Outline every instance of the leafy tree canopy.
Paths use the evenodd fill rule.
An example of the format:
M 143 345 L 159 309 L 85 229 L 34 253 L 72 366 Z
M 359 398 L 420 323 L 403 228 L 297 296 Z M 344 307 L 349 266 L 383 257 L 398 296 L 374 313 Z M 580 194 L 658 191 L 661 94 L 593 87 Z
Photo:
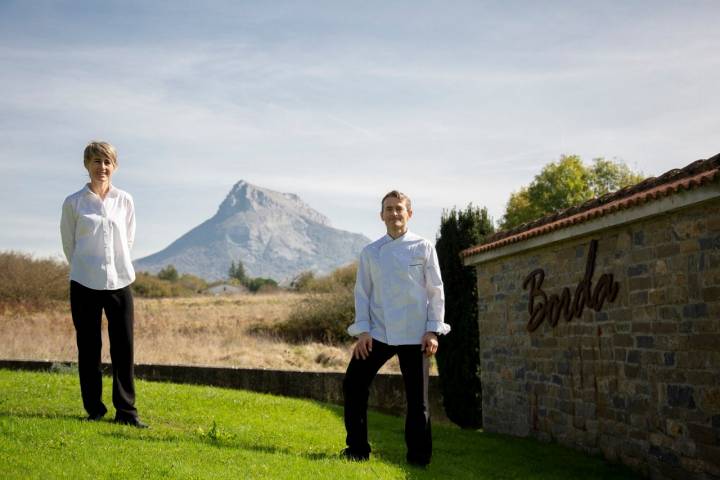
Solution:
M 642 181 L 644 177 L 642 173 L 631 170 L 625 163 L 596 157 L 589 166 L 584 164 L 578 155 L 563 155 L 558 161 L 547 164 L 528 186 L 522 188 L 517 192 L 512 193 L 506 205 L 506 211 L 500 225 L 502 229 L 509 229 L 536 219 L 554 211 L 561 210 L 616 190 Z

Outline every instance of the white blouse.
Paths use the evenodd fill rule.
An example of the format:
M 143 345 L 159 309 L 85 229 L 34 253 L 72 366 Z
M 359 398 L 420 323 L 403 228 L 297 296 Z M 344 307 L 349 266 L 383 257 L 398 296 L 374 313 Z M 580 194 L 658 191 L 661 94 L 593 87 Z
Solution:
M 355 336 L 367 332 L 375 339 L 390 345 L 420 344 L 426 331 L 444 335 L 450 331 L 450 326 L 444 322 L 444 291 L 436 251 L 430 242 L 407 231 L 403 236 L 395 239 L 387 235 L 365 247 L 360 256 L 355 289 L 355 300 L 356 314 L 355 321 L 348 329 L 348 333 Z
M 60 229 L 64 253 L 70 265 L 70 278 L 86 287 L 97 290 L 114 290 L 123 288 L 131 284 L 135 279 L 130 253 L 135 234 L 135 219 L 133 198 L 126 192 L 111 186 L 104 200 L 92 191 L 88 184 L 81 190 L 67 197 L 63 203 Z

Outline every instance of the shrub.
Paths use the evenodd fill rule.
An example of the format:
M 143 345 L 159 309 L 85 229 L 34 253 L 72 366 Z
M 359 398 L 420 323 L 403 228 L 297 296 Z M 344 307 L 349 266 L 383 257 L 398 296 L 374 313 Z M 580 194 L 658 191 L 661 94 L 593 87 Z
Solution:
M 482 425 L 482 400 L 480 378 L 479 335 L 477 320 L 477 294 L 475 268 L 463 266 L 459 255 L 460 251 L 482 242 L 487 235 L 493 232 L 493 226 L 486 209 L 480 209 L 470 205 L 464 210 L 453 209 L 448 212 L 443 212 L 439 234 L 436 245 L 444 286 L 446 301 L 446 321 L 451 325 L 452 331 L 440 340 L 441 344 L 437 354 L 437 360 L 444 405 L 448 418 L 462 427 L 476 428 Z
M 353 338 L 347 333 L 346 328 L 354 319 L 354 297 L 351 289 L 332 293 L 320 293 L 310 295 L 296 310 L 292 312 L 289 318 L 285 321 L 270 327 L 270 331 L 288 342 L 299 343 L 314 341 L 330 344 L 336 344 L 348 342 Z
M 253 278 L 249 278 L 245 283 L 245 285 L 251 292 L 256 293 L 260 291 L 265 292 L 269 292 L 277 290 L 279 288 L 277 283 L 275 280 L 268 278 L 257 277 Z
M 0 252 L 0 304 L 34 310 L 46 308 L 55 302 L 68 300 L 69 282 L 69 269 L 67 263 L 50 258 L 35 259 L 30 255 L 18 252 L 8 251 L 10 252 Z
M 299 292 L 308 293 L 328 293 L 341 290 L 352 289 L 354 286 L 357 270 L 357 263 L 356 262 L 338 268 L 329 274 L 321 277 L 316 277 L 314 273 L 310 271 L 303 272 L 294 279 L 291 284 L 291 288 Z
M 177 270 L 173 265 L 169 265 L 159 271 L 157 275 L 158 279 L 166 280 L 170 282 L 175 282 L 179 279 L 179 275 Z
M 184 274 L 175 281 L 164 279 L 146 272 L 137 272 L 135 281 L 132 285 L 132 289 L 135 294 L 140 297 L 151 298 L 178 297 L 191 296 L 203 292 L 207 287 L 207 282 L 200 278 L 189 274 Z
M 317 277 L 311 272 L 304 272 L 297 276 L 292 284 L 292 288 L 297 291 L 310 294 L 295 311 L 293 311 L 287 320 L 267 328 L 260 326 L 256 327 L 256 331 L 264 331 L 276 335 L 289 342 L 300 343 L 311 341 L 316 341 L 328 344 L 336 344 L 349 342 L 353 339 L 346 331 L 347 326 L 354 321 L 354 296 L 353 291 L 358 264 L 354 263 L 339 268 L 325 276 Z

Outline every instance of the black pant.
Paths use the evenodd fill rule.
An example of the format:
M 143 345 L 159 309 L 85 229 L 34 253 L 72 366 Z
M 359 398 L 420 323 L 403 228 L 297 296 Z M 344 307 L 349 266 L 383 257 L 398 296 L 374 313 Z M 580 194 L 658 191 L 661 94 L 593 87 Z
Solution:
M 398 355 L 404 384 L 407 404 L 407 414 L 405 424 L 405 438 L 407 449 L 407 460 L 413 463 L 426 464 L 430 462 L 432 451 L 432 441 L 428 401 L 429 359 L 422 353 L 420 345 L 409 345 L 391 346 L 373 339 L 371 352 L 365 360 L 353 358 L 349 364 L 343 384 L 344 396 L 344 417 L 347 434 L 346 443 L 350 452 L 359 457 L 368 457 L 371 450 L 368 440 L 367 415 L 369 388 L 372 381 L 380 368 L 394 355 Z
M 118 419 L 132 419 L 137 417 L 135 406 L 133 335 L 134 312 L 132 295 L 130 286 L 117 290 L 96 290 L 88 288 L 72 280 L 70 286 L 71 313 L 77 336 L 78 360 L 81 393 L 85 410 L 91 415 L 104 414 L 107 410 L 102 401 L 101 338 L 101 328 L 102 310 L 107 316 L 113 377 L 112 399 Z

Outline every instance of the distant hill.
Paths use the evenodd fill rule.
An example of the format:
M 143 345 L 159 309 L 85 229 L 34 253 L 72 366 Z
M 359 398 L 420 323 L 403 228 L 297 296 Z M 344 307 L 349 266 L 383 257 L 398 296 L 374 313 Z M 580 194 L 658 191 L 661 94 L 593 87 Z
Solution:
M 302 271 L 310 270 L 320 273 L 327 273 L 340 266 L 356 260 L 360 251 L 370 240 L 365 236 L 336 229 L 330 226 L 329 219 L 306 204 L 296 194 L 282 193 L 258 187 L 241 180 L 234 185 L 214 216 L 186 233 L 164 249 L 134 262 L 136 270 L 154 273 L 172 263 L 180 273 L 191 273 L 211 281 L 226 278 L 231 262 L 241 260 L 248 276 L 272 278 L 279 282 L 286 282 Z

